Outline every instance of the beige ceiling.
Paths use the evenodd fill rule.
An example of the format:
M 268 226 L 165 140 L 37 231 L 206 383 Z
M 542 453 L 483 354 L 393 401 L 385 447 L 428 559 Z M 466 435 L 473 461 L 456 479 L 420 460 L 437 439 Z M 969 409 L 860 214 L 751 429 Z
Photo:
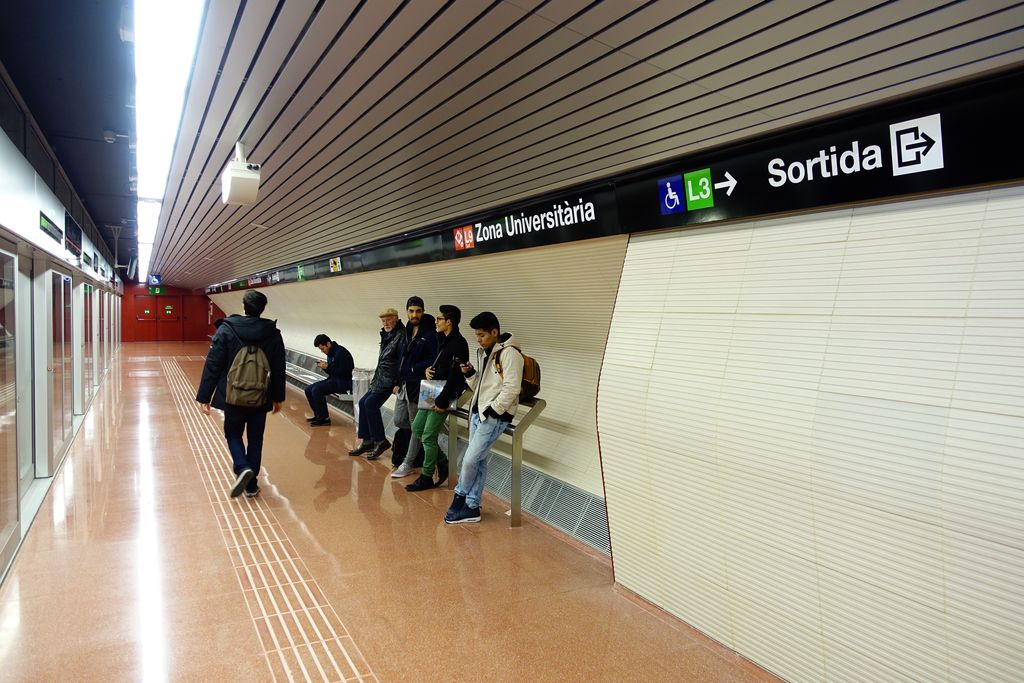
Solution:
M 768 1 L 500 0 L 322 0 L 252 1 L 216 0 L 208 4 L 150 267 L 170 285 L 201 287 L 397 235 L 541 193 L 1024 62 L 1024 2 L 907 0 Z M 249 161 L 264 164 L 258 202 L 247 207 L 221 204 L 220 175 L 237 141 L 244 141 Z

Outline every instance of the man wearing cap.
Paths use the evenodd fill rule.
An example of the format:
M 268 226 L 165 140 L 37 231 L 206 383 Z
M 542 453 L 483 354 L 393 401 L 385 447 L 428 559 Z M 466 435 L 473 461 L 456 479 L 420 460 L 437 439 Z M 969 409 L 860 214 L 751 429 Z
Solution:
M 402 338 L 402 353 L 394 421 L 395 426 L 408 431 L 408 445 L 405 452 L 399 452 L 399 441 L 397 433 L 392 461 L 398 468 L 392 476 L 398 478 L 412 474 L 413 465 L 421 447 L 420 441 L 412 433 L 412 424 L 416 417 L 419 397 L 420 381 L 425 379 L 425 371 L 433 362 L 438 352 L 437 341 L 433 316 L 424 313 L 424 300 L 415 294 L 407 299 L 407 321 Z
M 380 333 L 380 349 L 377 365 L 368 390 L 359 400 L 359 416 L 357 436 L 363 440 L 358 447 L 349 451 L 349 455 L 357 456 L 369 453 L 367 459 L 377 459 L 392 446 L 385 435 L 380 409 L 383 404 L 393 393 L 393 389 L 398 383 L 400 364 L 400 344 L 404 328 L 395 309 L 389 307 L 382 310 L 379 315 L 382 326 Z

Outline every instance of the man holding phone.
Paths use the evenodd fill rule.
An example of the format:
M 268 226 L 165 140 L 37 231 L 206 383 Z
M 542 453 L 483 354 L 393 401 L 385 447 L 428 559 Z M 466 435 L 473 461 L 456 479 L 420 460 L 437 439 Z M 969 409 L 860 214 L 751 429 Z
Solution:
M 311 426 L 331 425 L 328 410 L 326 396 L 335 393 L 350 393 L 352 386 L 352 372 L 355 364 L 351 353 L 344 347 L 331 340 L 326 334 L 320 333 L 314 339 L 314 346 L 327 356 L 327 361 L 317 361 L 317 366 L 328 374 L 327 378 L 311 384 L 305 388 L 305 394 L 314 415 L 306 418 Z
M 469 442 L 463 461 L 459 480 L 452 503 L 445 516 L 445 522 L 449 524 L 476 523 L 480 522 L 480 505 L 484 488 L 490 447 L 504 431 L 515 415 L 519 400 L 524 362 L 523 357 L 516 346 L 511 333 L 502 333 L 497 317 L 492 312 L 481 312 L 470 321 L 479 346 L 476 352 L 477 369 L 470 362 L 460 363 L 460 371 L 467 379 L 474 392 L 470 406 Z
M 437 437 L 446 417 L 446 411 L 451 401 L 457 399 L 465 385 L 459 366 L 468 356 L 468 343 L 458 329 L 462 311 L 454 305 L 441 305 L 439 313 L 434 319 L 437 336 L 438 353 L 432 364 L 424 370 L 426 379 L 446 379 L 445 387 L 435 401 L 435 408 L 431 410 L 418 410 L 412 424 L 413 435 L 423 444 L 424 460 L 421 473 L 415 481 L 405 487 L 409 491 L 427 490 L 441 484 L 448 478 L 448 461 L 446 457 L 439 458 L 440 450 L 437 441 Z M 413 463 L 416 454 L 411 452 L 390 476 L 397 478 L 406 476 L 414 471 Z M 418 396 L 409 396 L 409 401 L 418 401 Z M 438 475 L 438 481 L 434 482 L 435 467 Z

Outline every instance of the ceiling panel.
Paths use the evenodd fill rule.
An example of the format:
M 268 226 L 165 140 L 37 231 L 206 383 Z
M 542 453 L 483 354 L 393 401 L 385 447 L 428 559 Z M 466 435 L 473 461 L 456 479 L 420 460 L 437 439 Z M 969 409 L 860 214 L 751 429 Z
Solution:
M 200 287 L 365 243 L 396 237 L 434 223 L 699 150 L 761 134 L 1024 61 L 1024 3 L 981 0 L 941 3 L 907 0 L 864 2 L 725 2 L 536 0 L 320 2 L 291 0 L 283 3 L 211 3 L 183 118 L 151 268 L 171 284 Z M 258 203 L 243 207 L 221 205 L 219 176 L 237 140 L 244 140 L 249 161 L 264 164 Z

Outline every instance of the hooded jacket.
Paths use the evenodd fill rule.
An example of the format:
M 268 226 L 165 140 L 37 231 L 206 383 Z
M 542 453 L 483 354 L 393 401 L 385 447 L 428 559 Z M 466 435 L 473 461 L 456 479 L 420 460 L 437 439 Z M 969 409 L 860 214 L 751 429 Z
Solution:
M 488 354 L 482 347 L 477 349 L 474 371 L 467 379 L 470 387 L 474 392 L 470 405 L 470 413 L 478 412 L 482 422 L 495 417 L 504 421 L 512 421 L 518 406 L 524 362 L 521 354 L 516 348 L 508 348 L 515 344 L 511 333 L 503 333 Z M 494 360 L 500 354 L 502 373 L 498 372 Z
M 395 327 L 388 333 L 381 327 L 380 334 L 381 339 L 379 355 L 376 369 L 370 383 L 370 391 L 376 393 L 390 393 L 398 383 L 401 357 L 401 342 L 405 329 L 402 322 L 398 321 Z
M 227 374 L 238 351 L 242 348 L 242 344 L 256 344 L 266 355 L 271 369 L 267 403 L 262 408 L 270 412 L 273 403 L 285 401 L 285 354 L 283 340 L 275 321 L 255 316 L 232 315 L 214 322 L 217 329 L 207 355 L 196 399 L 201 404 L 211 403 L 214 408 L 225 410 L 250 410 L 227 404 L 225 399 Z

